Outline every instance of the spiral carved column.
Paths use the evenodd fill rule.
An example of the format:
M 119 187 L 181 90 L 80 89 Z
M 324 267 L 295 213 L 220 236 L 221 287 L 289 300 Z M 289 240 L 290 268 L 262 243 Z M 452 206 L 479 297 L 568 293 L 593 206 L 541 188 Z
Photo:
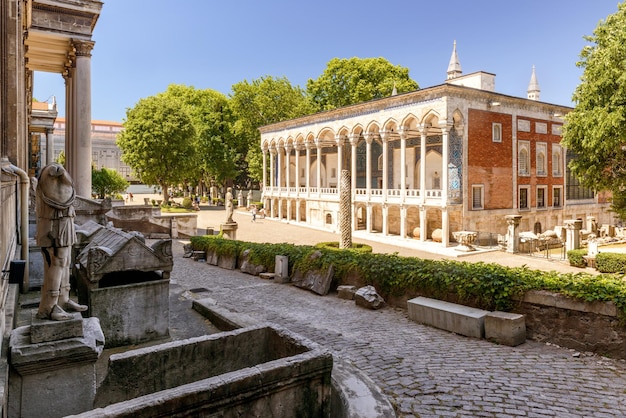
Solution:
M 349 170 L 341 170 L 340 187 L 340 197 L 339 220 L 339 226 L 341 238 L 339 247 L 343 249 L 347 248 L 351 248 L 352 244 L 351 226 L 352 222 L 351 201 L 351 175 Z

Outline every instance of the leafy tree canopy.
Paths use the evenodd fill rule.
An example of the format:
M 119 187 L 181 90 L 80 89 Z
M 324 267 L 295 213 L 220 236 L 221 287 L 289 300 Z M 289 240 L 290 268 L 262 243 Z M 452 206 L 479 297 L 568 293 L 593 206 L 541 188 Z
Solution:
M 383 58 L 360 58 L 354 57 L 349 59 L 334 58 L 330 60 L 322 75 L 315 80 L 311 79 L 307 80 L 307 94 L 320 110 L 331 110 L 336 108 L 380 98 L 391 96 L 395 85 L 397 93 L 402 93 L 419 89 L 418 83 L 409 78 L 409 69 L 393 65 Z
M 178 85 L 170 85 L 165 93 L 168 96 L 180 100 L 190 117 L 195 129 L 195 145 L 196 149 L 194 169 L 190 178 L 196 179 L 215 180 L 220 185 L 237 176 L 243 160 L 248 148 L 232 134 L 232 126 L 234 122 L 227 97 L 221 93 L 210 89 L 200 90 L 190 86 Z
M 127 109 L 126 117 L 123 123 L 124 128 L 117 138 L 117 144 L 122 152 L 122 160 L 132 168 L 144 184 L 158 185 L 162 188 L 165 202 L 169 200 L 168 186 L 180 183 L 189 177 L 190 172 L 194 168 L 195 142 L 196 131 L 193 123 L 182 101 L 171 95 L 162 93 L 157 95 L 142 99 L 131 109 Z
M 583 48 L 577 66 L 584 69 L 581 82 L 577 87 L 573 96 L 575 107 L 566 117 L 563 138 L 563 145 L 576 154 L 576 159 L 570 163 L 570 167 L 583 185 L 598 190 L 610 190 L 623 196 L 626 189 L 626 9 L 626 3 L 620 3 L 617 12 L 598 24 L 592 35 L 584 38 L 592 44 Z
M 102 199 L 108 196 L 111 196 L 122 192 L 128 188 L 129 183 L 115 170 L 104 167 L 99 170 L 92 168 L 92 190 L 98 197 Z
M 236 119 L 234 126 L 235 135 L 246 150 L 246 160 L 250 177 L 258 182 L 262 181 L 262 160 L 260 146 L 260 135 L 258 128 L 262 126 L 314 113 L 316 108 L 307 98 L 305 93 L 299 86 L 292 86 L 287 78 L 275 78 L 267 76 L 249 82 L 245 80 L 232 86 L 232 93 L 230 99 L 231 108 Z

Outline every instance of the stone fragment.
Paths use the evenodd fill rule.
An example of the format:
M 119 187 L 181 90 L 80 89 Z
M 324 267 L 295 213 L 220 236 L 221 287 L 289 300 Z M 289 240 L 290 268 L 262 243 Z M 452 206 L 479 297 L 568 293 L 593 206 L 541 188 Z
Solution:
M 357 290 L 356 286 L 348 285 L 342 285 L 337 288 L 339 298 L 347 300 L 353 300 L 355 296 L 355 294 Z
M 329 292 L 334 274 L 334 266 L 330 265 L 326 270 L 319 269 L 315 270 L 309 270 L 305 272 L 298 270 L 294 273 L 291 283 L 297 287 L 310 290 L 320 295 L 325 295 Z M 322 256 L 321 251 L 315 251 L 310 257 L 310 259 L 316 259 Z
M 370 309 L 379 309 L 383 307 L 385 303 L 384 299 L 377 293 L 375 288 L 370 285 L 361 288 L 357 290 L 354 296 L 355 301 L 357 305 Z
M 257 276 L 263 273 L 267 270 L 265 266 L 260 264 L 254 264 L 250 262 L 250 255 L 251 249 L 247 249 L 242 252 L 241 259 L 241 263 L 240 270 L 245 273 Z

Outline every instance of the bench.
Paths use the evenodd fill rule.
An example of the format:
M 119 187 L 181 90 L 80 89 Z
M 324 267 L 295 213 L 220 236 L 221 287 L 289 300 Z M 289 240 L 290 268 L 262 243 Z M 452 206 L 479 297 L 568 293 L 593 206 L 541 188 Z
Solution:
M 407 301 L 409 318 L 416 322 L 428 325 L 462 335 L 475 338 L 484 338 L 485 332 L 484 322 L 486 316 L 491 312 L 483 310 L 443 301 L 424 297 L 418 297 Z

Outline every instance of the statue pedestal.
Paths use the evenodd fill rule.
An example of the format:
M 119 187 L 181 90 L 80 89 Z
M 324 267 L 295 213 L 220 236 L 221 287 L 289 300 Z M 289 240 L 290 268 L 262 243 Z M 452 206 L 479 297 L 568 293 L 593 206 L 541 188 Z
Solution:
M 9 342 L 10 357 L 9 416 L 32 417 L 41 417 L 43 412 L 50 417 L 60 417 L 84 412 L 92 409 L 96 390 L 96 381 L 95 364 L 104 349 L 104 337 L 98 319 L 94 317 L 83 319 L 77 312 L 74 319 L 66 321 L 33 320 L 33 325 L 16 328 L 11 334 Z M 31 339 L 33 332 L 39 342 L 35 343 Z
M 236 240 L 236 232 L 238 228 L 238 224 L 235 222 L 228 222 L 230 223 L 221 224 L 220 228 L 224 238 L 227 239 Z

